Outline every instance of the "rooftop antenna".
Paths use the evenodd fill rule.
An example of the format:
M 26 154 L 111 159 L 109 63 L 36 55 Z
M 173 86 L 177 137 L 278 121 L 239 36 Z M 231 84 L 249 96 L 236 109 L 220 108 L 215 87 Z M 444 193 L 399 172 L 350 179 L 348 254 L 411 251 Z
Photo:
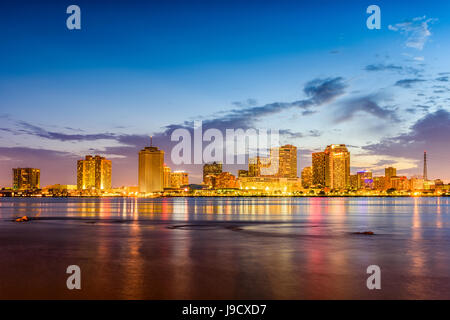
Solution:
M 150 147 L 152 147 L 152 136 L 150 136 Z

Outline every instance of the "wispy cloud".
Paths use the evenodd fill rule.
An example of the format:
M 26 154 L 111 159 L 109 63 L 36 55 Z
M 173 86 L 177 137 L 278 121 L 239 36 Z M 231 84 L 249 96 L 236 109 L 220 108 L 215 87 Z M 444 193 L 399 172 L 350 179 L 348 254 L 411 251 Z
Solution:
M 408 132 L 392 137 L 387 138 L 377 143 L 362 147 L 367 150 L 379 155 L 386 155 L 410 157 L 419 157 L 424 150 L 429 150 L 433 155 L 434 159 L 440 159 L 443 161 L 450 161 L 450 152 L 448 148 L 442 147 L 448 144 L 450 137 L 450 112 L 441 108 L 435 112 L 426 115 L 411 126 Z
M 407 66 L 403 66 L 394 64 L 390 64 L 379 63 L 375 64 L 370 64 L 365 67 L 365 70 L 371 72 L 389 71 L 396 72 L 402 74 L 411 74 L 418 75 L 422 70 L 413 67 Z
M 301 111 L 302 115 L 305 116 L 315 113 L 314 108 L 331 102 L 344 94 L 348 85 L 341 76 L 333 78 L 320 78 L 309 81 L 305 85 L 303 91 L 306 96 L 306 99 L 289 102 L 275 102 L 259 106 L 251 106 L 239 104 L 240 108 L 230 110 L 219 114 L 203 121 L 203 128 L 215 128 L 220 130 L 236 128 L 246 129 L 254 126 L 255 122 L 267 116 L 274 115 L 293 108 Z M 182 124 L 175 124 L 167 125 L 165 132 L 166 134 L 180 127 L 189 129 L 193 126 L 192 122 L 186 122 Z
M 425 80 L 416 78 L 417 79 L 406 79 L 398 80 L 395 84 L 395 86 L 397 86 L 405 88 L 410 88 L 415 84 L 422 82 L 425 82 Z
M 424 47 L 429 37 L 432 35 L 430 29 L 430 24 L 431 24 L 437 21 L 437 19 L 431 18 L 426 18 L 426 16 L 421 17 L 417 17 L 407 21 L 388 26 L 389 30 L 399 32 L 407 37 L 405 44 L 407 47 L 414 48 L 421 51 Z
M 335 113 L 335 122 L 342 122 L 347 121 L 353 118 L 358 112 L 362 112 L 373 116 L 382 119 L 396 122 L 399 121 L 397 116 L 395 108 L 388 106 L 381 106 L 380 104 L 384 97 L 380 95 L 371 95 L 354 98 L 344 101 L 336 106 L 338 109 Z

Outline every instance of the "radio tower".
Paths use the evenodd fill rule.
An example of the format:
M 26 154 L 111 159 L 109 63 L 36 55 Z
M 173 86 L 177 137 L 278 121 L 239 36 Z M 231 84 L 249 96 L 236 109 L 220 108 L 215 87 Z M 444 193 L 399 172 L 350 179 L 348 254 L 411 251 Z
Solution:
M 429 180 L 427 178 L 427 155 L 425 150 L 424 153 L 424 160 L 423 175 L 423 180 L 425 181 Z

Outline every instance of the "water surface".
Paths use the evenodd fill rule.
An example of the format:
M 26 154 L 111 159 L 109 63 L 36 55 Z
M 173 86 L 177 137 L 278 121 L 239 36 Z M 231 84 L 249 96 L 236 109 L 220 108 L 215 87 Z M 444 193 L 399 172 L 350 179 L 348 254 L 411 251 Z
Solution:
M 344 299 L 450 298 L 450 199 L 445 197 L 433 198 L 164 198 L 152 199 L 116 198 L 0 198 L 0 298 L 49 298 L 176 299 Z M 82 268 L 82 291 L 69 291 L 66 287 L 65 268 L 73 263 Z M 382 290 L 368 290 L 366 286 L 366 267 L 373 264 L 380 266 L 382 273 Z M 26 223 L 13 223 L 12 219 L 23 214 L 37 219 Z M 353 233 L 371 230 L 376 235 L 370 236 Z

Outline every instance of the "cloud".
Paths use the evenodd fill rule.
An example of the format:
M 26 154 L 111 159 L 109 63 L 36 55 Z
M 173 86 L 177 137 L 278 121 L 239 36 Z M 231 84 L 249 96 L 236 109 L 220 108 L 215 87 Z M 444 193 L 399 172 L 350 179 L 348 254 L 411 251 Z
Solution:
M 61 183 L 62 184 L 74 184 L 76 180 L 76 164 L 77 156 L 67 152 L 62 152 L 53 150 L 24 147 L 0 147 L 0 154 L 4 157 L 4 161 L 0 161 L 0 172 L 9 173 L 9 174 L 0 174 L 0 185 L 7 186 L 12 184 L 11 172 L 12 168 L 19 167 L 33 167 L 41 169 L 41 185 Z
M 429 18 L 428 19 L 424 16 L 422 17 L 416 17 L 411 20 L 400 23 L 393 25 L 388 26 L 389 30 L 399 32 L 407 37 L 405 44 L 408 47 L 413 48 L 419 50 L 423 49 L 428 39 L 431 35 L 430 27 L 429 25 L 437 21 L 437 19 Z
M 408 66 L 404 66 L 392 64 L 376 63 L 378 64 L 370 64 L 368 65 L 363 69 L 369 72 L 376 72 L 389 71 L 396 72 L 400 74 L 408 74 L 419 75 L 423 70 Z
M 421 79 L 401 79 L 403 80 L 398 80 L 395 84 L 395 86 L 397 86 L 405 88 L 411 88 L 414 84 L 422 82 L 425 82 L 425 80 Z
M 447 147 L 450 140 L 450 111 L 441 109 L 429 114 L 418 120 L 409 128 L 408 132 L 392 137 L 386 138 L 377 143 L 364 146 L 363 149 L 375 154 L 409 158 L 412 159 L 421 159 L 424 150 L 426 150 L 430 157 L 430 165 L 429 169 L 435 177 L 442 177 L 449 179 L 449 173 L 444 171 L 448 168 L 450 160 L 450 149 Z
M 365 96 L 351 99 L 344 101 L 337 106 L 338 110 L 336 110 L 335 115 L 335 122 L 342 122 L 347 121 L 351 119 L 359 112 L 364 112 L 378 118 L 396 122 L 399 121 L 394 108 L 388 107 L 383 107 L 379 105 L 379 100 L 383 100 L 383 97 L 380 95 L 368 95 L 370 96 Z
M 294 138 L 313 137 L 318 137 L 323 133 L 317 130 L 309 130 L 309 131 L 305 133 L 299 132 L 295 132 L 289 129 L 281 129 L 283 130 L 279 130 L 279 134 L 282 135 L 286 136 L 289 138 Z
M 371 65 L 367 65 L 365 68 L 366 71 L 383 71 L 387 70 L 398 71 L 402 71 L 404 68 L 401 66 L 396 65 L 392 64 L 369 64 Z
M 315 79 L 306 83 L 303 91 L 307 98 L 306 99 L 290 102 L 275 102 L 259 106 L 243 106 L 239 104 L 240 108 L 230 110 L 227 112 L 221 112 L 220 115 L 213 116 L 209 119 L 203 120 L 203 129 L 214 128 L 221 130 L 237 128 L 247 129 L 253 127 L 254 123 L 264 117 L 276 114 L 293 108 L 301 111 L 302 115 L 307 116 L 316 112 L 311 108 L 320 106 L 331 102 L 345 93 L 347 86 L 342 77 L 334 77 L 336 78 Z M 171 124 L 166 126 L 165 134 L 169 134 L 172 131 L 178 128 L 185 128 L 189 130 L 193 127 L 193 123 L 187 121 L 181 124 Z
M 450 81 L 449 80 L 449 77 L 447 76 L 444 76 L 436 78 L 437 81 L 446 82 Z

